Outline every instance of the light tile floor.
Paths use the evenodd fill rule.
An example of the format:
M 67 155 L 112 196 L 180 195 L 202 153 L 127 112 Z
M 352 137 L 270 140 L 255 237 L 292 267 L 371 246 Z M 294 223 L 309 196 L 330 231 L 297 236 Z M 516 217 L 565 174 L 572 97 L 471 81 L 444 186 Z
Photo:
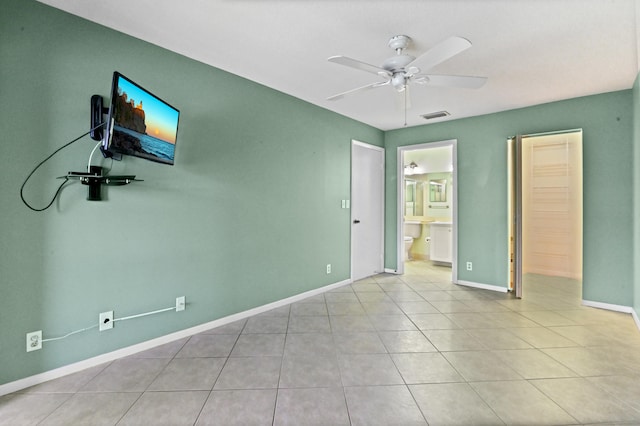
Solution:
M 640 334 L 630 315 L 580 306 L 580 284 L 569 280 L 537 276 L 526 277 L 524 299 L 516 300 L 511 295 L 452 285 L 449 269 L 417 261 L 408 263 L 404 276 L 380 275 L 272 311 L 0 398 L 0 425 L 436 425 L 497 425 L 640 424 Z

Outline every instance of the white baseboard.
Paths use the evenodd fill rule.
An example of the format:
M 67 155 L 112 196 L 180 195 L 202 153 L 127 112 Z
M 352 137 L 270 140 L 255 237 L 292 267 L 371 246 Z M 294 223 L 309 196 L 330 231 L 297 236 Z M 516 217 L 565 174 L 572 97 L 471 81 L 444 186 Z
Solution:
M 582 305 L 596 308 L 619 312 L 626 313 L 633 313 L 633 308 L 628 306 L 611 304 L 599 302 L 594 301 L 582 300 Z
M 1 385 L 0 386 L 0 396 L 8 394 L 77 372 L 108 362 L 144 351 L 168 343 L 197 334 L 243 319 L 302 300 L 350 284 L 352 279 L 348 279 L 283 299 L 209 322 L 143 342 L 124 348 L 41 373 Z
M 506 293 L 509 290 L 505 287 L 498 286 L 466 281 L 462 280 L 458 280 L 455 284 L 470 287 L 487 290 Z
M 632 311 L 631 313 L 637 327 L 640 331 L 640 319 L 636 311 L 632 309 Z
M 386 273 L 395 274 L 399 274 L 397 269 L 395 269 L 385 268 L 384 271 Z
M 632 317 L 638 329 L 640 330 L 640 319 L 636 311 L 632 307 L 628 306 L 611 304 L 586 300 L 582 300 L 582 305 L 586 306 L 618 312 L 631 314 Z

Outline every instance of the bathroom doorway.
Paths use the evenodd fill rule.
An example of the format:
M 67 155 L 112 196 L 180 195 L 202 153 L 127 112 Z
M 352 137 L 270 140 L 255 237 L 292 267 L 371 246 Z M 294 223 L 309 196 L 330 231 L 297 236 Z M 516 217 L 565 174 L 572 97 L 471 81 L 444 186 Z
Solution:
M 457 162 L 456 139 L 408 146 L 398 147 L 397 191 L 398 195 L 397 226 L 397 273 L 404 274 L 406 267 L 419 262 L 426 266 L 448 271 L 447 275 L 454 284 L 457 280 Z
M 508 140 L 509 164 L 509 239 L 510 267 L 509 288 L 514 291 L 516 297 L 521 298 L 528 280 L 542 280 L 577 285 L 581 290 L 582 274 L 582 241 L 583 237 L 582 222 L 582 130 L 569 131 L 513 137 Z

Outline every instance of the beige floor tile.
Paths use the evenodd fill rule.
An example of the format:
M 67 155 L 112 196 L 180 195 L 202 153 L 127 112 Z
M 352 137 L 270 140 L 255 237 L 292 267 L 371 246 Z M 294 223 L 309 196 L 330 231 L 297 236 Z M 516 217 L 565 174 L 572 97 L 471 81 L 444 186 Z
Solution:
M 423 330 L 423 333 L 439 351 L 443 352 L 454 351 L 483 350 L 489 349 L 479 340 L 472 336 L 465 330 Z
M 467 382 L 482 381 L 517 380 L 523 378 L 517 372 L 505 364 L 496 362 L 496 356 L 493 352 L 485 351 L 462 351 L 460 352 L 448 352 L 442 354 L 456 370 L 460 374 L 461 374 Z
M 194 424 L 210 392 L 200 391 L 188 391 L 186 392 L 145 392 L 135 403 L 122 419 L 118 422 L 118 426 L 158 425 L 159 426 L 189 426 Z
M 525 349 L 532 348 L 532 346 L 513 334 L 509 330 L 498 328 L 494 328 L 490 329 L 466 329 L 467 333 L 479 340 L 484 346 L 490 349 Z
M 532 380 L 531 383 L 576 419 L 583 423 L 610 422 L 640 422 L 640 413 L 616 397 L 583 378 L 567 378 L 561 379 Z
M 103 393 L 77 393 L 70 398 L 43 421 L 40 425 L 49 426 L 88 425 L 94 425 L 98 426 L 102 425 L 109 426 L 114 425 L 123 417 L 136 401 L 140 397 L 140 393 L 132 392 L 105 392 Z
M 392 354 L 391 356 L 406 384 L 423 384 L 432 383 L 461 382 L 465 380 L 462 377 L 440 353 L 407 353 L 403 354 Z
M 542 349 L 543 352 L 567 367 L 581 376 L 621 375 L 633 374 L 632 370 L 626 366 L 615 362 L 611 362 L 613 353 L 606 351 L 602 352 L 594 348 L 572 347 L 574 348 L 552 348 Z
M 411 394 L 405 385 L 397 386 L 378 386 L 356 387 L 345 387 L 345 394 L 352 426 L 391 425 L 401 425 L 406 426 L 427 424 Z
M 539 348 L 575 347 L 580 345 L 575 342 L 554 332 L 548 328 L 540 327 L 534 327 L 532 328 L 510 328 L 509 331 L 534 347 Z
M 273 415 L 276 399 L 277 389 L 263 389 L 258 390 L 246 390 L 212 391 L 196 423 L 196 426 L 271 426 L 273 421 Z
M 501 362 L 517 371 L 523 378 L 528 379 L 556 378 L 565 377 L 577 377 L 576 373 L 538 349 L 522 349 L 518 350 L 509 350 L 491 351 Z
M 640 412 L 640 374 L 639 375 L 609 376 L 588 377 L 587 380 L 592 383 L 633 407 Z
M 504 424 L 493 411 L 467 383 L 443 383 L 441 384 L 409 385 L 409 388 L 429 425 L 434 426 L 465 426 L 469 425 L 492 426 Z
M 296 426 L 300 425 L 319 426 L 331 425 L 339 426 L 343 425 L 349 426 L 350 422 L 344 394 L 342 387 L 333 387 L 329 388 L 295 389 L 279 389 L 273 426 Z
M 554 402 L 526 380 L 516 381 L 476 382 L 470 384 L 480 396 L 507 425 L 558 425 L 577 424 L 576 420 Z

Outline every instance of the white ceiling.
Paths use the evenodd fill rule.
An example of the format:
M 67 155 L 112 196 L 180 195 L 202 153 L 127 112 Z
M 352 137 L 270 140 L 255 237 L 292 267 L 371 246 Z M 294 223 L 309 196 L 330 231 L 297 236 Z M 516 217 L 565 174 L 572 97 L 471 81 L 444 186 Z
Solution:
M 389 86 L 355 94 L 337 101 L 326 101 L 329 96 L 380 80 L 374 75 L 328 62 L 328 56 L 343 55 L 378 66 L 394 52 L 386 45 L 391 35 L 406 34 L 414 40 L 407 53 L 417 56 L 452 35 L 464 37 L 474 43 L 471 48 L 429 71 L 434 74 L 478 75 L 488 77 L 488 83 L 478 90 L 413 86 L 407 116 L 408 127 L 427 123 L 420 115 L 442 110 L 450 112 L 451 116 L 434 122 L 484 114 L 587 95 L 631 88 L 638 71 L 638 31 L 636 27 L 638 0 L 186 0 L 39 0 L 44 3 L 243 77 L 384 130 L 403 127 L 405 118 L 397 93 Z

